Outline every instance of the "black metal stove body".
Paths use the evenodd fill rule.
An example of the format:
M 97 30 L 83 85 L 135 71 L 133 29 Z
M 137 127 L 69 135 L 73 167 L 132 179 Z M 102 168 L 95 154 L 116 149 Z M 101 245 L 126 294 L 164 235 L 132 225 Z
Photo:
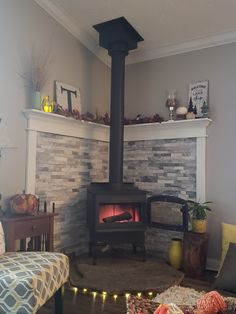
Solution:
M 118 190 L 110 188 L 109 184 L 105 183 L 93 183 L 89 186 L 88 193 L 88 222 L 90 233 L 90 252 L 92 253 L 94 264 L 96 257 L 96 247 L 98 242 L 110 244 L 132 243 L 135 251 L 137 246 L 141 247 L 144 259 L 145 257 L 145 247 L 144 243 L 145 239 L 144 236 L 146 228 L 146 192 L 136 188 L 131 184 L 124 184 L 123 188 Z

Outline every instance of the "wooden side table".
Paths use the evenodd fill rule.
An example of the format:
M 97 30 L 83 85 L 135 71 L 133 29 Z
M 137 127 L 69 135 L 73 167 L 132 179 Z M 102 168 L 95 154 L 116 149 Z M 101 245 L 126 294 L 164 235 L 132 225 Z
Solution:
M 207 233 L 184 232 L 183 245 L 183 270 L 188 276 L 192 277 L 196 277 L 203 276 L 206 268 L 207 251 L 208 249 L 209 234 Z
M 0 220 L 2 223 L 5 235 L 6 247 L 6 251 L 15 251 L 15 240 L 21 239 L 21 249 L 25 249 L 25 238 L 31 238 L 30 244 L 30 250 L 36 250 L 40 251 L 45 248 L 46 251 L 53 251 L 53 238 L 54 218 L 55 214 L 51 213 L 38 213 L 34 215 L 16 215 L 0 217 Z

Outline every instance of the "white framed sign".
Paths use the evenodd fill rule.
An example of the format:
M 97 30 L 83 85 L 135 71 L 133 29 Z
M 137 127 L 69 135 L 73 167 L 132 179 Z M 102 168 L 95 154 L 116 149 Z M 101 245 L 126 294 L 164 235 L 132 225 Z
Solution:
M 192 103 L 194 108 L 196 105 L 196 110 L 197 112 L 196 117 L 201 117 L 205 114 L 204 113 L 202 109 L 203 108 L 206 106 L 208 106 L 208 81 L 206 80 L 207 81 L 202 81 L 194 82 L 189 84 L 189 100 L 192 99 Z
M 82 107 L 81 106 L 81 97 L 79 88 L 61 82 L 55 81 L 55 91 L 56 101 L 64 110 L 68 110 L 69 114 L 70 113 L 74 110 L 78 110 L 81 114 Z

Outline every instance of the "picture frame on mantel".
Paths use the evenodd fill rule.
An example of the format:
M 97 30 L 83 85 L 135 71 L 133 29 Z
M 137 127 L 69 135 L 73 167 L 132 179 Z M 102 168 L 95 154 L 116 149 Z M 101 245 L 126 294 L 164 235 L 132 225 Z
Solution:
M 69 111 L 67 112 L 71 113 L 75 110 L 80 112 L 81 113 L 82 106 L 81 105 L 81 96 L 79 88 L 73 86 L 62 82 L 56 81 L 55 82 L 55 99 L 58 105 L 60 105 L 63 109 Z
M 209 84 L 208 80 L 203 80 L 205 81 L 199 81 L 190 83 L 189 86 L 189 102 L 191 98 L 192 102 L 193 108 L 196 108 L 196 118 L 207 118 L 208 116 L 208 88 Z

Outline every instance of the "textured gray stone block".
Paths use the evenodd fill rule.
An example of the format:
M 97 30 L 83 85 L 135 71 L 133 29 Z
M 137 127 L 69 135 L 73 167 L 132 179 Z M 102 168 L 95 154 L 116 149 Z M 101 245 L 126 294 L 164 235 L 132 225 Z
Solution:
M 86 209 L 87 187 L 91 181 L 106 182 L 108 177 L 108 144 L 102 141 L 83 139 L 40 132 L 37 138 L 36 179 L 36 193 L 41 199 L 41 210 L 46 200 L 50 211 L 54 201 L 58 215 L 55 218 L 55 227 L 54 244 L 56 251 L 65 248 L 75 248 L 80 252 L 88 251 L 88 230 L 86 224 Z M 185 199 L 196 197 L 196 139 L 186 139 L 134 141 L 124 142 L 124 182 L 135 182 L 139 188 L 148 191 L 150 195 L 163 193 L 178 196 Z M 149 251 L 166 257 L 171 238 L 175 236 L 181 237 L 181 234 L 177 234 L 172 231 L 160 230 L 151 228 L 146 231 L 146 246 Z

